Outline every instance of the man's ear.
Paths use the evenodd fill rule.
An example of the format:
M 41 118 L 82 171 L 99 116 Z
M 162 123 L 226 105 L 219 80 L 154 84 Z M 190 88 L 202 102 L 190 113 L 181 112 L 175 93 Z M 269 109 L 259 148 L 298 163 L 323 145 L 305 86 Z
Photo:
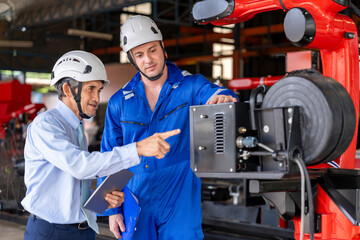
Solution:
M 67 82 L 63 84 L 62 89 L 63 87 L 63 92 L 66 98 L 67 97 L 71 97 L 72 95 L 70 87 L 70 86 Z
M 130 62 L 133 66 L 137 67 L 135 62 L 132 56 L 132 49 L 131 49 L 127 52 L 127 56 Z

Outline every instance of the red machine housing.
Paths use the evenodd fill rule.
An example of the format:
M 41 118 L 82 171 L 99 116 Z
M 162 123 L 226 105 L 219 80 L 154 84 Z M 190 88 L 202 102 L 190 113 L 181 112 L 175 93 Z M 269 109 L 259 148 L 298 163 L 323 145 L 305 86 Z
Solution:
M 6 125 L 11 119 L 16 118 L 20 118 L 24 113 L 29 120 L 34 119 L 36 115 L 39 110 L 46 106 L 42 104 L 35 104 L 31 103 L 31 85 L 26 84 L 22 84 L 17 80 L 11 80 L 9 81 L 4 81 L 0 82 L 0 88 L 2 92 L 0 95 L 0 139 L 3 139 L 5 136 L 5 131 Z

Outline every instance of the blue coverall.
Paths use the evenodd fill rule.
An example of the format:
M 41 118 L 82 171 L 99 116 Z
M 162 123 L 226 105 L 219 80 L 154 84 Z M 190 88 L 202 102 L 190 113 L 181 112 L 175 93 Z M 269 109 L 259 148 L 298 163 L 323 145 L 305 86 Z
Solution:
M 161 90 L 155 109 L 151 111 L 139 73 L 125 86 L 114 94 L 109 101 L 106 114 L 104 131 L 101 145 L 102 151 L 110 151 L 113 147 L 139 141 L 156 133 L 168 131 L 175 129 L 181 129 L 181 134 L 170 137 L 166 140 L 171 146 L 170 150 L 162 160 L 154 157 L 142 157 L 140 164 L 129 169 L 135 174 L 127 185 L 138 199 L 141 207 L 141 211 L 134 236 L 136 240 L 171 239 L 185 240 L 204 239 L 201 224 L 202 219 L 201 204 L 201 181 L 194 174 L 190 167 L 189 106 L 204 104 L 215 95 L 219 94 L 237 96 L 230 90 L 215 85 L 199 74 L 194 75 L 186 74 L 173 64 L 166 61 L 168 69 L 168 77 Z M 117 213 L 117 209 L 110 209 L 105 214 L 110 215 Z M 104 179 L 98 179 L 100 183 Z

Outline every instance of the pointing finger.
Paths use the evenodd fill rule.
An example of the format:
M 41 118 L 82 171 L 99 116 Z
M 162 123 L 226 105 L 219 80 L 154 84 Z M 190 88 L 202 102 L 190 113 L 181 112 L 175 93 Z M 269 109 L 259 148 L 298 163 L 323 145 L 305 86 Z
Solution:
M 159 136 L 163 139 L 165 140 L 166 139 L 169 137 L 176 135 L 180 133 L 180 129 L 176 129 L 174 130 L 161 133 L 159 133 Z

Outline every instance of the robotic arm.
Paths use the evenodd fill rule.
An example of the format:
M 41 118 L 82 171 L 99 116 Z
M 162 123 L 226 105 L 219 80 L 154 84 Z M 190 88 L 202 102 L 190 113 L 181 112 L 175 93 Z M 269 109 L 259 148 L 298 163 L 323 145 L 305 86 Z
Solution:
M 357 239 L 360 235 L 360 218 L 358 214 L 360 204 L 357 200 L 360 187 L 360 171 L 355 169 L 356 136 L 358 131 L 359 107 L 359 50 L 357 28 L 351 18 L 339 13 L 351 5 L 350 0 L 200 0 L 193 5 L 193 16 L 195 21 L 200 24 L 226 25 L 250 20 L 258 13 L 276 10 L 285 10 L 284 29 L 285 35 L 294 45 L 319 50 L 322 64 L 322 74 L 310 74 L 306 76 L 291 76 L 267 92 L 261 109 L 255 109 L 250 99 L 250 111 L 246 105 L 241 105 L 244 109 L 239 110 L 241 117 L 237 117 L 237 112 L 232 112 L 224 115 L 231 116 L 236 120 L 230 122 L 233 127 L 224 127 L 223 131 L 229 131 L 225 136 L 232 135 L 233 139 L 222 139 L 227 150 L 223 155 L 216 153 L 213 157 L 209 149 L 214 143 L 207 144 L 204 139 L 209 140 L 213 134 L 221 130 L 221 126 L 214 125 L 214 131 L 200 133 L 210 135 L 198 141 L 194 136 L 191 140 L 192 152 L 192 168 L 198 177 L 230 179 L 238 178 L 249 179 L 256 179 L 256 186 L 271 189 L 289 180 L 284 178 L 280 181 L 262 182 L 269 174 L 271 179 L 279 180 L 278 174 L 283 172 L 282 167 L 288 167 L 285 173 L 296 178 L 296 172 L 291 171 L 292 160 L 280 165 L 281 156 L 295 155 L 299 145 L 306 154 L 306 146 L 312 138 L 305 135 L 312 119 L 319 119 L 315 115 L 325 109 L 315 107 L 313 113 L 305 117 L 306 105 L 296 104 L 297 100 L 309 99 L 307 89 L 299 95 L 298 83 L 318 85 L 307 88 L 320 90 L 312 97 L 322 96 L 328 99 L 331 114 L 326 117 L 330 123 L 343 122 L 338 126 L 339 136 L 333 139 L 334 153 L 328 159 L 336 155 L 340 169 L 328 169 L 323 176 L 312 178 L 317 185 L 316 206 L 313 210 L 318 216 L 314 225 L 314 216 L 307 217 L 305 224 L 314 229 L 316 224 L 315 239 Z M 228 129 L 240 129 L 246 125 L 259 134 L 261 143 L 265 142 L 277 146 L 276 140 L 280 135 L 285 137 L 283 128 L 275 129 L 282 119 L 300 119 L 297 123 L 290 121 L 283 123 L 289 135 L 280 141 L 288 143 L 287 153 L 271 149 L 270 154 L 260 150 L 252 154 L 242 149 L 253 149 L 255 145 L 261 147 L 255 138 L 245 135 L 236 140 L 236 148 L 233 143 L 236 135 Z M 270 198 L 275 206 L 286 206 L 285 216 L 289 213 L 295 224 L 295 237 L 301 240 L 301 224 L 305 220 L 298 217 L 292 206 L 298 201 L 291 201 L 290 205 L 284 204 L 292 193 L 288 184 L 283 188 L 279 188 L 275 191 L 259 191 Z M 216 109 L 218 106 L 204 107 L 204 112 L 199 113 L 202 107 L 195 106 L 191 114 L 193 121 L 190 132 L 196 131 L 193 125 L 202 124 L 202 115 L 208 116 L 221 111 Z M 316 164 L 328 161 L 310 157 L 306 160 L 305 153 L 305 164 L 318 168 Z M 255 153 L 261 155 L 261 163 L 249 160 L 249 156 L 256 157 Z M 244 166 L 235 171 L 234 162 L 240 164 L 246 161 L 248 171 Z M 250 124 L 243 121 L 248 111 L 250 115 Z M 279 100 L 287 104 L 283 105 L 271 104 Z M 273 120 L 273 126 L 261 120 Z M 310 231 L 310 238 L 314 239 L 314 231 Z M 293 109 L 283 108 L 285 106 L 297 106 Z M 312 101 L 306 106 L 312 106 L 316 102 Z M 197 149 L 197 142 L 204 145 Z M 340 121 L 332 121 L 334 115 Z M 288 93 L 290 89 L 295 89 L 293 94 Z M 328 135 L 334 135 L 334 131 L 330 131 Z M 273 129 L 273 134 L 269 134 L 269 130 Z M 334 97 L 328 96 L 331 91 Z M 232 159 L 240 159 L 239 163 Z M 325 125 L 321 120 L 319 125 Z M 215 110 L 207 111 L 211 107 Z M 288 117 L 288 113 L 295 114 Z M 251 116 L 253 112 L 257 117 Z M 249 164 L 254 164 L 253 169 Z M 273 115 L 266 117 L 268 113 Z M 324 91 L 325 85 L 328 90 Z M 286 111 L 281 112 L 280 108 Z
M 305 1 L 301 0 L 203 0 L 195 3 L 193 9 L 193 16 L 195 21 L 200 24 L 205 24 L 210 23 L 216 25 L 223 25 L 243 22 L 251 19 L 258 13 L 282 9 L 283 11 L 287 12 L 284 22 L 284 31 L 287 38 L 295 45 L 313 49 L 319 49 L 322 61 L 323 75 L 334 79 L 341 83 L 349 93 L 354 103 L 356 118 L 358 120 L 359 106 L 359 59 L 358 36 L 356 27 L 352 19 L 339 13 L 348 7 L 351 1 L 346 0 L 327 0 L 323 1 L 315 0 L 309 0 Z M 341 168 L 346 168 L 353 169 L 355 165 L 356 138 L 354 138 L 350 146 L 338 161 Z M 357 126 L 355 132 L 357 135 Z

